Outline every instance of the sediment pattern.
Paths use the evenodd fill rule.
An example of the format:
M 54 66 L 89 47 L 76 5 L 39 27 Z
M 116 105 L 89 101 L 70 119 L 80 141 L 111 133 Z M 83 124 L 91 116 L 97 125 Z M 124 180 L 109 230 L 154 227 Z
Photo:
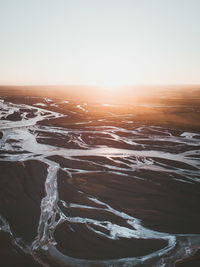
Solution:
M 95 104 L 95 116 L 92 111 L 94 107 L 88 103 L 75 103 L 68 100 L 58 101 L 47 98 L 30 98 L 15 100 L 4 97 L 0 103 L 1 152 L 0 157 L 1 174 L 0 183 L 1 190 L 0 197 L 0 234 L 8 246 L 2 257 L 5 266 L 9 266 L 9 251 L 15 249 L 16 266 L 173 266 L 175 260 L 192 253 L 200 244 L 200 209 L 199 205 L 200 195 L 200 134 L 196 132 L 189 132 L 156 126 L 142 125 L 134 122 L 134 114 L 121 114 L 108 111 L 105 105 Z

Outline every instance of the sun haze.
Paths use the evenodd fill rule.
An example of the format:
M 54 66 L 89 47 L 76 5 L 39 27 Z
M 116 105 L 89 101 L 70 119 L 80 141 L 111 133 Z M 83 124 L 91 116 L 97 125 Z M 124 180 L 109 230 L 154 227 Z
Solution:
M 28 0 L 8 0 L 4 1 L 0 0 L 0 30 L 1 34 L 0 51 L 0 84 L 41 84 L 90 85 L 103 86 L 104 90 L 112 90 L 116 86 L 139 84 L 200 84 L 200 33 L 199 29 L 200 23 L 200 0 L 170 0 L 166 1 L 154 0 L 83 0 Z

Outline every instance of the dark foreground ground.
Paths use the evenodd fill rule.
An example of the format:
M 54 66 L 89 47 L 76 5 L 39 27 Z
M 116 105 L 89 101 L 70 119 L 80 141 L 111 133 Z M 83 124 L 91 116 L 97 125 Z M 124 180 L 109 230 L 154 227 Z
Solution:
M 200 209 L 199 205 L 200 195 L 200 119 L 200 92 L 196 87 L 189 95 L 187 90 L 171 90 L 131 102 L 114 104 L 108 101 L 99 102 L 93 99 L 89 101 L 70 95 L 43 97 L 33 92 L 28 95 L 25 91 L 18 88 L 13 91 L 9 88 L 2 88 L 1 93 L 1 112 L 0 139 L 1 143 L 0 160 L 0 266 L 41 266 L 47 264 L 51 266 L 174 266 L 177 260 L 176 266 L 200 267 L 200 259 L 198 249 L 200 245 Z

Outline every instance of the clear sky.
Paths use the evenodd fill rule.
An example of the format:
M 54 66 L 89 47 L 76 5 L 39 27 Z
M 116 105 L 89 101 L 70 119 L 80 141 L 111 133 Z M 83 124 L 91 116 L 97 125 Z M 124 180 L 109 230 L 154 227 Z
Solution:
M 191 84 L 200 84 L 200 0 L 0 0 L 0 84 L 90 84 L 101 85 L 160 84 Z

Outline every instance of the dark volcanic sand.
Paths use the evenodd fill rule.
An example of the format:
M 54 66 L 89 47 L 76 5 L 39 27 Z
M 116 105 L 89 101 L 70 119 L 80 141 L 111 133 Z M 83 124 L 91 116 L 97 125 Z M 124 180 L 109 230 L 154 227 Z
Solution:
M 0 235 L 0 262 L 1 266 L 10 267 L 15 267 L 13 266 L 20 267 L 39 267 L 43 266 L 41 265 L 34 260 L 30 255 L 24 253 L 20 250 L 13 246 L 12 241 L 12 240 L 7 233 L 3 232 L 1 232 Z
M 47 175 L 46 170 L 46 165 L 37 161 L 29 160 L 22 164 L 22 162 L 7 162 L 1 161 L 0 164 L 1 171 L 0 190 L 0 214 L 8 221 L 13 232 L 17 237 L 22 237 L 26 241 L 31 242 L 37 233 L 38 222 L 40 217 L 40 203 L 45 194 L 44 189 L 44 183 Z
M 5 103 L 1 102 L 1 115 L 0 140 L 1 144 L 0 159 L 0 230 L 0 266 L 38 266 L 32 255 L 43 264 L 47 263 L 51 266 L 127 266 L 173 266 L 176 260 L 192 255 L 200 245 L 200 209 L 199 205 L 200 195 L 200 176 L 199 172 L 200 162 L 200 130 L 195 125 L 196 121 L 189 127 L 180 120 L 181 127 L 158 122 L 153 125 L 135 120 L 142 109 L 127 107 L 104 106 L 96 103 L 79 103 L 75 101 L 63 102 L 64 100 L 33 97 L 4 97 Z M 199 256 L 195 255 L 187 259 L 177 262 L 175 266 L 200 266 Z M 153 115 L 166 113 L 162 109 L 158 111 L 152 106 L 149 110 Z M 175 114 L 174 109 L 168 110 L 170 120 Z
M 58 175 L 58 189 L 61 199 L 69 203 L 72 192 L 73 188 L 80 190 L 90 195 L 94 195 L 103 201 L 110 204 L 118 209 L 138 218 L 141 218 L 146 227 L 162 232 L 175 233 L 200 233 L 200 208 L 198 198 L 200 201 L 200 184 L 198 183 L 194 186 L 188 183 L 181 183 L 177 181 L 171 181 L 171 177 L 166 173 L 162 173 L 142 170 L 142 171 L 133 172 L 132 176 L 126 176 L 126 182 L 124 182 L 124 176 L 113 174 L 112 177 L 109 173 L 103 172 L 92 174 L 74 174 L 72 180 L 64 173 Z M 73 193 L 76 198 L 75 202 L 82 203 L 78 196 Z M 134 175 L 136 177 L 141 177 L 146 180 L 133 179 Z M 73 197 L 72 195 L 71 200 L 73 203 Z
M 57 228 L 55 235 L 56 240 L 58 243 L 58 249 L 65 254 L 76 258 L 85 259 L 101 260 L 108 259 L 116 259 L 128 257 L 133 257 L 143 256 L 166 246 L 167 242 L 161 240 L 157 240 L 149 239 L 148 240 L 142 239 L 128 239 L 122 238 L 118 240 L 114 240 L 103 237 L 96 234 L 92 231 L 88 229 L 85 225 L 79 224 L 75 225 L 71 224 L 66 224 L 64 223 Z M 103 215 L 100 219 L 104 219 Z M 95 228 L 98 230 L 98 227 Z

